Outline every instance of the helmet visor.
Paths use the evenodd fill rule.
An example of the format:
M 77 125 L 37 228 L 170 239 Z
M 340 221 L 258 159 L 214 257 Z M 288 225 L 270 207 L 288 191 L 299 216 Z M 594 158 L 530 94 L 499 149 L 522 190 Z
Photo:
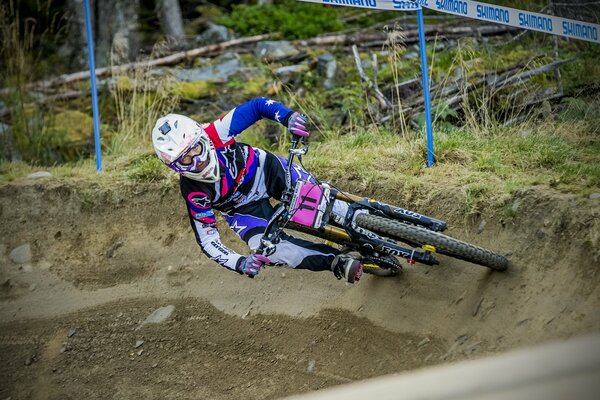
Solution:
M 208 147 L 201 141 L 201 136 L 193 143 L 175 160 L 168 166 L 178 172 L 190 172 L 197 173 L 202 172 L 205 167 L 210 163 Z

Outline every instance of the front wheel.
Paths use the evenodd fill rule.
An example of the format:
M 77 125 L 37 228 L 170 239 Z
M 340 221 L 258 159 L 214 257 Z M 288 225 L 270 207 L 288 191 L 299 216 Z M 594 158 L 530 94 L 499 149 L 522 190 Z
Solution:
M 419 246 L 426 245 L 430 245 L 435 247 L 437 253 L 444 254 L 456 258 L 471 262 L 499 271 L 503 271 L 507 269 L 508 265 L 508 259 L 491 251 L 447 236 L 441 233 L 432 231 L 421 227 L 404 223 L 375 215 L 365 213 L 357 216 L 356 221 L 357 225 L 363 228 L 399 239 Z

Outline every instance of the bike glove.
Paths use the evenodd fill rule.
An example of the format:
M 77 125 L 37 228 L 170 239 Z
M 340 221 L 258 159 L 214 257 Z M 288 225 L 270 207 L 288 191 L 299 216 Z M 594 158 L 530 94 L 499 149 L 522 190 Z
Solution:
M 236 267 L 236 271 L 241 274 L 244 274 L 251 278 L 257 275 L 262 267 L 266 264 L 270 263 L 270 260 L 266 257 L 262 255 L 253 253 L 251 255 L 241 258 L 240 261 Z
M 310 135 L 306 127 L 307 121 L 306 116 L 301 114 L 297 112 L 293 112 L 289 118 L 287 123 L 287 127 L 292 134 L 306 138 Z

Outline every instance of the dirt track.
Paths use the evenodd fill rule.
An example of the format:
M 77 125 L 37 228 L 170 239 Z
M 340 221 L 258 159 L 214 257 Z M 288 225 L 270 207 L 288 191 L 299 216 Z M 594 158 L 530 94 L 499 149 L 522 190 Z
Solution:
M 173 398 L 250 399 L 274 398 L 389 373 L 497 353 L 520 346 L 600 331 L 600 203 L 596 200 L 583 200 L 534 188 L 518 194 L 510 202 L 511 216 L 484 215 L 465 222 L 451 219 L 450 235 L 508 254 L 512 264 L 507 273 L 491 273 L 487 269 L 440 256 L 441 267 L 409 266 L 400 277 L 384 279 L 368 276 L 354 287 L 335 280 L 331 274 L 270 268 L 253 281 L 224 270 L 207 260 L 197 248 L 177 191 L 156 186 L 108 188 L 49 180 L 0 186 L 0 399 L 82 398 Z M 21 244 L 31 244 L 33 259 L 25 264 L 12 263 L 7 254 Z M 160 324 L 141 324 L 156 308 L 175 305 L 174 315 Z M 440 218 L 456 214 L 451 197 L 433 209 L 418 209 Z M 244 245 L 228 232 L 223 240 L 242 252 Z M 383 195 L 382 200 L 413 206 Z

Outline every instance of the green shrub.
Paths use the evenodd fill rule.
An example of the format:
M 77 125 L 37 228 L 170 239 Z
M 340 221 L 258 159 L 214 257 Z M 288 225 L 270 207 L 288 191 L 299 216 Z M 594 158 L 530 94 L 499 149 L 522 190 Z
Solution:
M 160 182 L 168 177 L 169 170 L 162 161 L 161 162 L 155 154 L 147 154 L 135 160 L 128 169 L 127 177 L 132 180 L 138 182 Z
M 324 32 L 331 32 L 340 30 L 345 26 L 338 18 L 339 8 L 325 8 L 314 4 L 297 2 L 293 0 L 286 0 L 275 4 L 259 5 L 235 5 L 231 14 L 221 17 L 217 21 L 242 35 L 251 35 L 271 33 L 276 29 L 283 38 L 289 39 L 313 37 Z

